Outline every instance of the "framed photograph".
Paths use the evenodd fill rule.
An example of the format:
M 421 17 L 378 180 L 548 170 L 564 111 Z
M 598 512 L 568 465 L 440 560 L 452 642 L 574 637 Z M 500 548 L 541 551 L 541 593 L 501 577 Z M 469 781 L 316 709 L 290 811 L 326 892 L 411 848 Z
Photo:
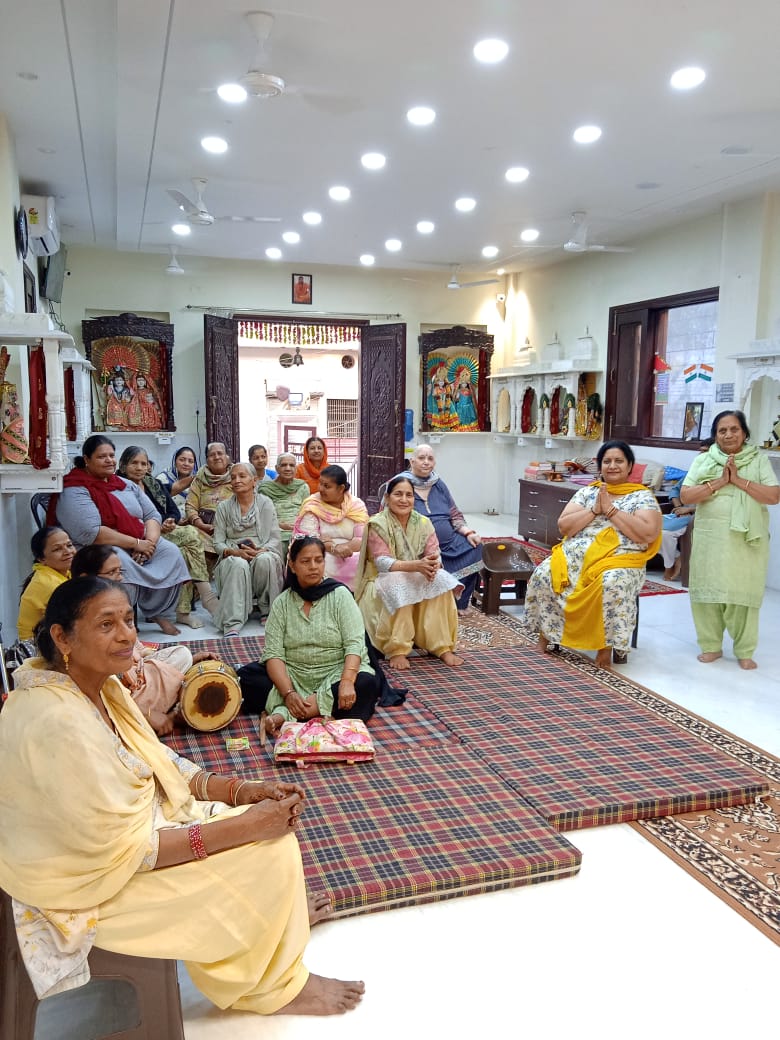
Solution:
M 35 277 L 29 267 L 23 263 L 23 281 L 25 313 L 37 313 L 37 297 Z
M 291 298 L 293 304 L 312 304 L 312 275 L 308 274 L 293 273 L 291 277 L 292 285 L 292 293 Z
M 493 335 L 459 326 L 423 333 L 419 338 L 421 358 L 422 408 L 421 430 L 436 432 L 462 432 L 487 431 L 491 430 L 489 406 L 490 395 L 488 379 L 493 348 Z
M 686 441 L 699 441 L 701 438 L 701 429 L 704 405 L 703 402 L 687 402 L 685 407 L 684 420 L 682 439 Z

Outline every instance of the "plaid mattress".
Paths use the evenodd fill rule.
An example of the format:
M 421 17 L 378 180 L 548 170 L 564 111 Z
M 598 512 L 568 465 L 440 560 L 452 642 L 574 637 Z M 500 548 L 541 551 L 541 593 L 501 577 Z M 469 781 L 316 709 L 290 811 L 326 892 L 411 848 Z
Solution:
M 745 803 L 767 790 L 766 778 L 731 757 L 560 658 L 541 654 L 534 648 L 517 647 L 510 650 L 488 650 L 471 657 L 455 672 L 429 659 L 416 663 L 407 682 L 420 700 L 478 756 L 514 788 L 554 826 L 561 831 Z M 478 722 L 464 727 L 464 719 Z

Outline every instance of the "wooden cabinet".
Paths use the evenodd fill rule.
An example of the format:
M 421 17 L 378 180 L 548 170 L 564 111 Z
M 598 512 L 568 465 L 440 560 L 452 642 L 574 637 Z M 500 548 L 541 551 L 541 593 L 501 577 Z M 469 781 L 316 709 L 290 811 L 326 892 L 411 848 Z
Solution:
M 518 533 L 521 537 L 550 546 L 561 540 L 556 521 L 563 509 L 580 486 L 561 482 L 538 481 L 519 479 L 519 514 Z

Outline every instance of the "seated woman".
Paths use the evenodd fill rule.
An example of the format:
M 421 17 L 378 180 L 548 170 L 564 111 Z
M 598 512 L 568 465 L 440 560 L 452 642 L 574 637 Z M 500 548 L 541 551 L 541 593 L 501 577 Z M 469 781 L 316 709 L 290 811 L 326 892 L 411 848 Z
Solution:
M 467 525 L 463 515 L 458 509 L 447 486 L 434 471 L 435 457 L 429 445 L 419 445 L 410 459 L 411 472 L 406 475 L 414 487 L 415 509 L 432 521 L 438 540 L 443 568 L 459 580 L 463 588 L 457 599 L 457 609 L 462 612 L 468 609 L 482 565 L 481 537 Z
M 636 618 L 636 599 L 644 581 L 646 564 L 660 547 L 661 514 L 654 495 L 644 485 L 627 483 L 635 460 L 630 447 L 622 441 L 607 441 L 600 447 L 596 460 L 602 479 L 577 491 L 562 512 L 557 523 L 564 540 L 553 548 L 552 555 L 537 567 L 528 583 L 525 611 L 531 625 L 539 632 L 539 648 L 545 650 L 555 643 L 578 649 L 597 649 L 596 665 L 608 669 L 612 661 L 625 663 Z
M 319 489 L 319 480 L 322 469 L 328 465 L 328 458 L 327 447 L 322 439 L 316 436 L 311 436 L 305 443 L 303 453 L 304 461 L 298 465 L 295 476 L 307 483 L 311 494 L 317 493 Z
M 283 453 L 278 456 L 276 464 L 277 476 L 273 481 L 263 481 L 257 488 L 257 493 L 270 499 L 275 509 L 280 529 L 284 556 L 286 557 L 296 518 L 303 503 L 309 496 L 309 488 L 306 482 L 295 477 L 296 463 L 295 456 L 290 453 Z
M 316 717 L 357 718 L 368 721 L 374 713 L 380 690 L 378 677 L 369 663 L 361 614 L 350 591 L 340 583 L 325 577 L 325 551 L 321 539 L 309 536 L 293 540 L 290 546 L 286 588 L 272 606 L 265 630 L 265 648 L 260 667 L 252 665 L 238 671 L 244 694 L 251 699 L 250 710 L 261 712 L 265 703 L 268 716 L 264 723 L 266 731 L 274 735 L 285 721 L 304 720 Z
M 283 568 L 281 537 L 274 509 L 269 499 L 255 495 L 256 473 L 251 463 L 234 463 L 230 471 L 232 497 L 218 505 L 215 518 L 213 544 L 219 559 L 214 575 L 221 604 L 214 618 L 216 626 L 227 636 L 236 636 L 249 618 L 255 603 L 262 618 L 267 616 L 272 603 L 282 590 Z
M 18 639 L 24 641 L 33 639 L 35 627 L 43 617 L 47 603 L 54 589 L 71 577 L 70 566 L 76 551 L 69 536 L 61 527 L 47 527 L 34 532 L 30 544 L 34 562 L 32 571 L 23 584 L 17 623 Z
M 362 500 L 350 494 L 346 472 L 341 466 L 333 465 L 324 468 L 320 476 L 319 492 L 310 496 L 304 501 L 294 525 L 293 539 L 309 534 L 322 539 L 326 550 L 325 575 L 337 580 L 353 589 L 364 526 L 368 519 L 368 513 Z
M 210 653 L 200 652 L 193 655 L 186 645 L 170 645 L 154 648 L 146 646 L 136 639 L 132 654 L 132 661 L 118 676 L 158 735 L 165 735 L 173 731 L 175 718 L 174 713 L 178 706 L 186 671 L 196 662 L 214 658 Z M 110 545 L 92 545 L 84 547 L 77 552 L 72 563 L 72 577 L 99 577 L 122 584 L 123 577 L 121 561 Z
M 399 475 L 388 483 L 383 511 L 369 519 L 364 532 L 355 588 L 355 596 L 373 645 L 386 656 L 391 667 L 403 671 L 410 667 L 408 659 L 414 644 L 442 660 L 448 666 L 457 667 L 463 660 L 453 652 L 457 638 L 458 618 L 454 595 L 460 591 L 461 583 L 442 568 L 438 543 L 432 523 L 414 510 L 414 487 L 407 476 Z
M 202 540 L 193 527 L 182 522 L 181 515 L 167 488 L 151 475 L 148 456 L 145 450 L 132 444 L 123 450 L 118 466 L 119 474 L 134 483 L 148 498 L 156 510 L 160 520 L 162 536 L 180 549 L 192 580 L 183 585 L 176 608 L 176 622 L 195 629 L 203 628 L 203 623 L 192 611 L 194 583 L 205 609 L 213 615 L 219 605 L 219 600 L 211 588 Z
M 223 776 L 200 769 L 161 744 L 116 674 L 128 667 L 136 638 L 132 607 L 123 586 L 98 578 L 81 578 L 62 584 L 51 596 L 38 636 L 40 655 L 17 670 L 17 690 L 0 712 L 0 751 L 4 781 L 0 788 L 0 885 L 15 901 L 19 921 L 17 937 L 38 997 L 83 984 L 87 957 L 92 946 L 132 956 L 183 959 L 195 986 L 218 1007 L 267 1014 L 333 1014 L 348 1010 L 361 1001 L 363 982 L 340 982 L 311 975 L 302 963 L 313 909 L 315 921 L 323 913 L 308 903 L 296 831 L 306 797 L 298 784 Z
M 95 543 L 115 547 L 125 574 L 128 594 L 147 620 L 156 622 L 165 634 L 180 634 L 171 620 L 182 585 L 190 579 L 179 548 L 161 538 L 159 515 L 149 500 L 135 485 L 116 474 L 115 447 L 109 437 L 95 433 L 84 442 L 81 455 L 74 460 L 74 469 L 64 476 L 62 493 L 51 497 L 48 515 L 49 522 L 58 521 L 78 548 Z
M 183 516 L 188 491 L 194 479 L 197 466 L 195 451 L 187 445 L 180 448 L 174 453 L 170 468 L 157 475 L 157 480 L 166 487 Z
M 211 565 L 217 560 L 213 542 L 215 512 L 219 504 L 231 496 L 230 477 L 230 460 L 222 443 L 213 441 L 207 446 L 206 464 L 199 469 L 190 486 L 185 503 L 185 518 L 197 531 L 203 542 L 204 550 Z
M 673 508 L 671 512 L 663 515 L 662 519 L 661 552 L 665 568 L 663 576 L 665 580 L 672 581 L 679 577 L 682 561 L 679 545 L 679 540 L 691 523 L 696 506 L 684 506 L 679 496 L 684 477 L 680 477 L 678 481 L 668 489 Z
M 254 468 L 257 476 L 258 487 L 263 482 L 269 482 L 274 480 L 277 475 L 276 471 L 267 466 L 268 458 L 268 453 L 266 447 L 260 444 L 251 445 L 248 451 L 248 459 Z

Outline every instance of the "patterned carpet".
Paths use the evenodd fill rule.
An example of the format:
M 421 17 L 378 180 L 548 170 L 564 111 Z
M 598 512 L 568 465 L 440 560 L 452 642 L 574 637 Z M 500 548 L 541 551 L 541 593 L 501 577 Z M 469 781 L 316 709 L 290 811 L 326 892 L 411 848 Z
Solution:
M 646 579 L 640 593 L 640 597 L 687 593 L 687 589 L 657 582 Z M 506 540 L 514 541 L 521 545 L 530 559 L 536 566 L 550 554 L 550 549 L 527 541 L 516 536 L 509 536 Z M 496 538 L 485 538 L 484 541 L 498 541 L 503 540 Z

